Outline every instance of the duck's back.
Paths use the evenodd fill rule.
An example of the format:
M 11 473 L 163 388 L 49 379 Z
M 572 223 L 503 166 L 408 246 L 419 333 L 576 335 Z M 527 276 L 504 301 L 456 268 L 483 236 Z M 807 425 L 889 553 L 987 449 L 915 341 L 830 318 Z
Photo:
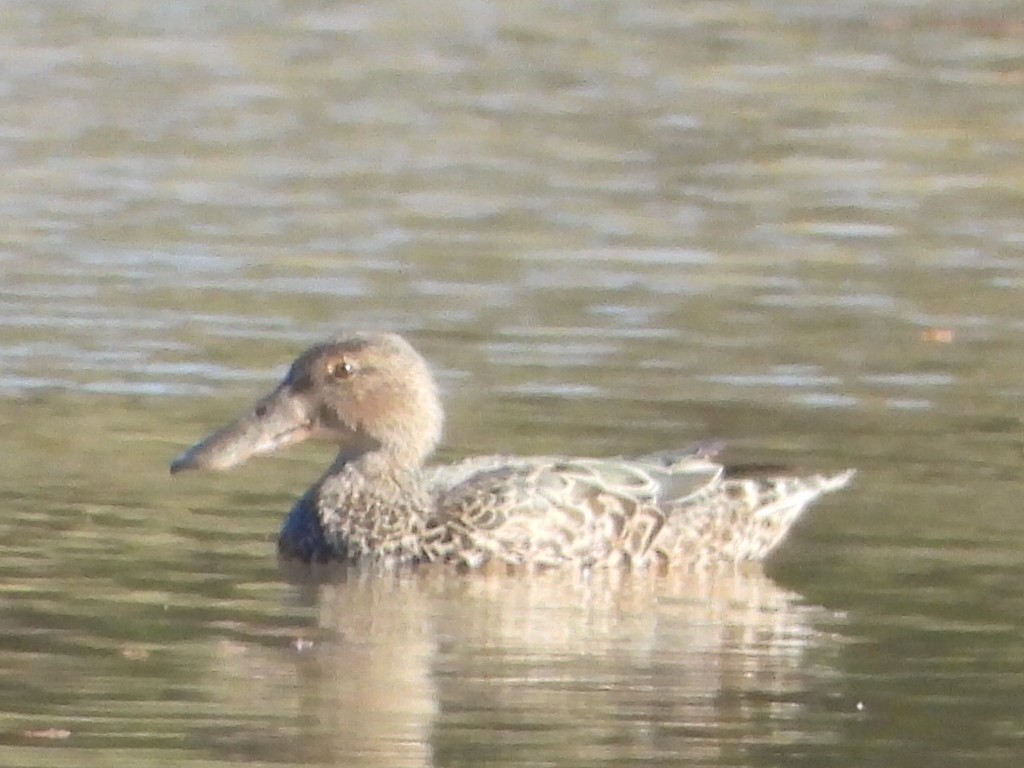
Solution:
M 426 478 L 437 501 L 437 515 L 445 536 L 437 538 L 435 556 L 477 567 L 489 561 L 538 567 L 561 566 L 572 562 L 581 566 L 622 565 L 645 567 L 653 565 L 691 566 L 715 562 L 735 562 L 760 560 L 779 543 L 806 505 L 823 492 L 844 485 L 850 475 L 800 478 L 780 476 L 727 477 L 721 464 L 710 461 L 705 450 L 660 453 L 637 459 L 568 459 L 557 457 L 480 457 L 429 470 Z

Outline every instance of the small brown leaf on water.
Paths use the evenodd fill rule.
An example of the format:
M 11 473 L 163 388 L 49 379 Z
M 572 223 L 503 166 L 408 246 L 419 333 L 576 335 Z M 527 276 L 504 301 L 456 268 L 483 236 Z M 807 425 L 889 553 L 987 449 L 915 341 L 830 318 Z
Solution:
M 953 329 L 942 328 L 929 328 L 921 331 L 921 340 L 930 343 L 953 343 L 955 336 Z

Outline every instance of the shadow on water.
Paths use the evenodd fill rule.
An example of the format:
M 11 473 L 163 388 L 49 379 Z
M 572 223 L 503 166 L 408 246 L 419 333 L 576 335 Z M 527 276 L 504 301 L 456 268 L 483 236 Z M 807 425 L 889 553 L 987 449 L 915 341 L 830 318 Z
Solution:
M 841 640 L 821 626 L 841 627 L 841 616 L 810 605 L 757 572 L 658 577 L 597 573 L 571 579 L 564 573 L 470 579 L 443 571 L 423 571 L 374 577 L 352 572 L 296 587 L 295 598 L 310 604 L 317 618 L 292 648 L 252 648 L 222 655 L 209 672 L 219 680 L 211 689 L 245 700 L 272 700 L 293 728 L 289 738 L 270 740 L 262 730 L 207 731 L 207 747 L 217 753 L 244 751 L 301 762 L 388 766 L 557 764 L 562 765 L 621 765 L 658 759 L 704 760 L 735 759 L 760 745 L 789 744 L 808 737 L 800 725 L 819 700 L 841 696 L 842 685 L 832 664 Z

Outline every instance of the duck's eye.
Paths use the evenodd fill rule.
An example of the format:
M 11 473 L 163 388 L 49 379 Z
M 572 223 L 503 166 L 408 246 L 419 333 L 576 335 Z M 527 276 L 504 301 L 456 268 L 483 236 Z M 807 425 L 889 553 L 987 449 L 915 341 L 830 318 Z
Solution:
M 355 365 L 347 360 L 341 360 L 330 364 L 328 370 L 331 377 L 337 380 L 344 380 L 349 378 L 356 370 Z

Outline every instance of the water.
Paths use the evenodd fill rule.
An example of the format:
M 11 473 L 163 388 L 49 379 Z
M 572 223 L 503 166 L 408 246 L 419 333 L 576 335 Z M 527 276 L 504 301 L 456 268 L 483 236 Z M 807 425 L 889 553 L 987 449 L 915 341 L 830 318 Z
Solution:
M 1022 401 L 1021 30 L 1010 4 L 751 2 L 529 2 L 153 4 L 9 1 L 0 12 L 0 493 L 0 763 L 11 766 L 296 764 L 371 765 L 1017 765 L 1024 738 L 1019 406 Z M 283 513 L 329 459 L 325 446 L 306 446 L 223 475 L 168 478 L 167 463 L 181 448 L 247 406 L 306 344 L 344 328 L 380 326 L 406 332 L 434 363 L 450 411 L 443 459 L 483 452 L 621 454 L 724 438 L 730 459 L 861 470 L 854 486 L 816 506 L 762 574 L 667 582 L 448 578 L 434 573 L 387 578 L 282 571 L 272 543 Z

